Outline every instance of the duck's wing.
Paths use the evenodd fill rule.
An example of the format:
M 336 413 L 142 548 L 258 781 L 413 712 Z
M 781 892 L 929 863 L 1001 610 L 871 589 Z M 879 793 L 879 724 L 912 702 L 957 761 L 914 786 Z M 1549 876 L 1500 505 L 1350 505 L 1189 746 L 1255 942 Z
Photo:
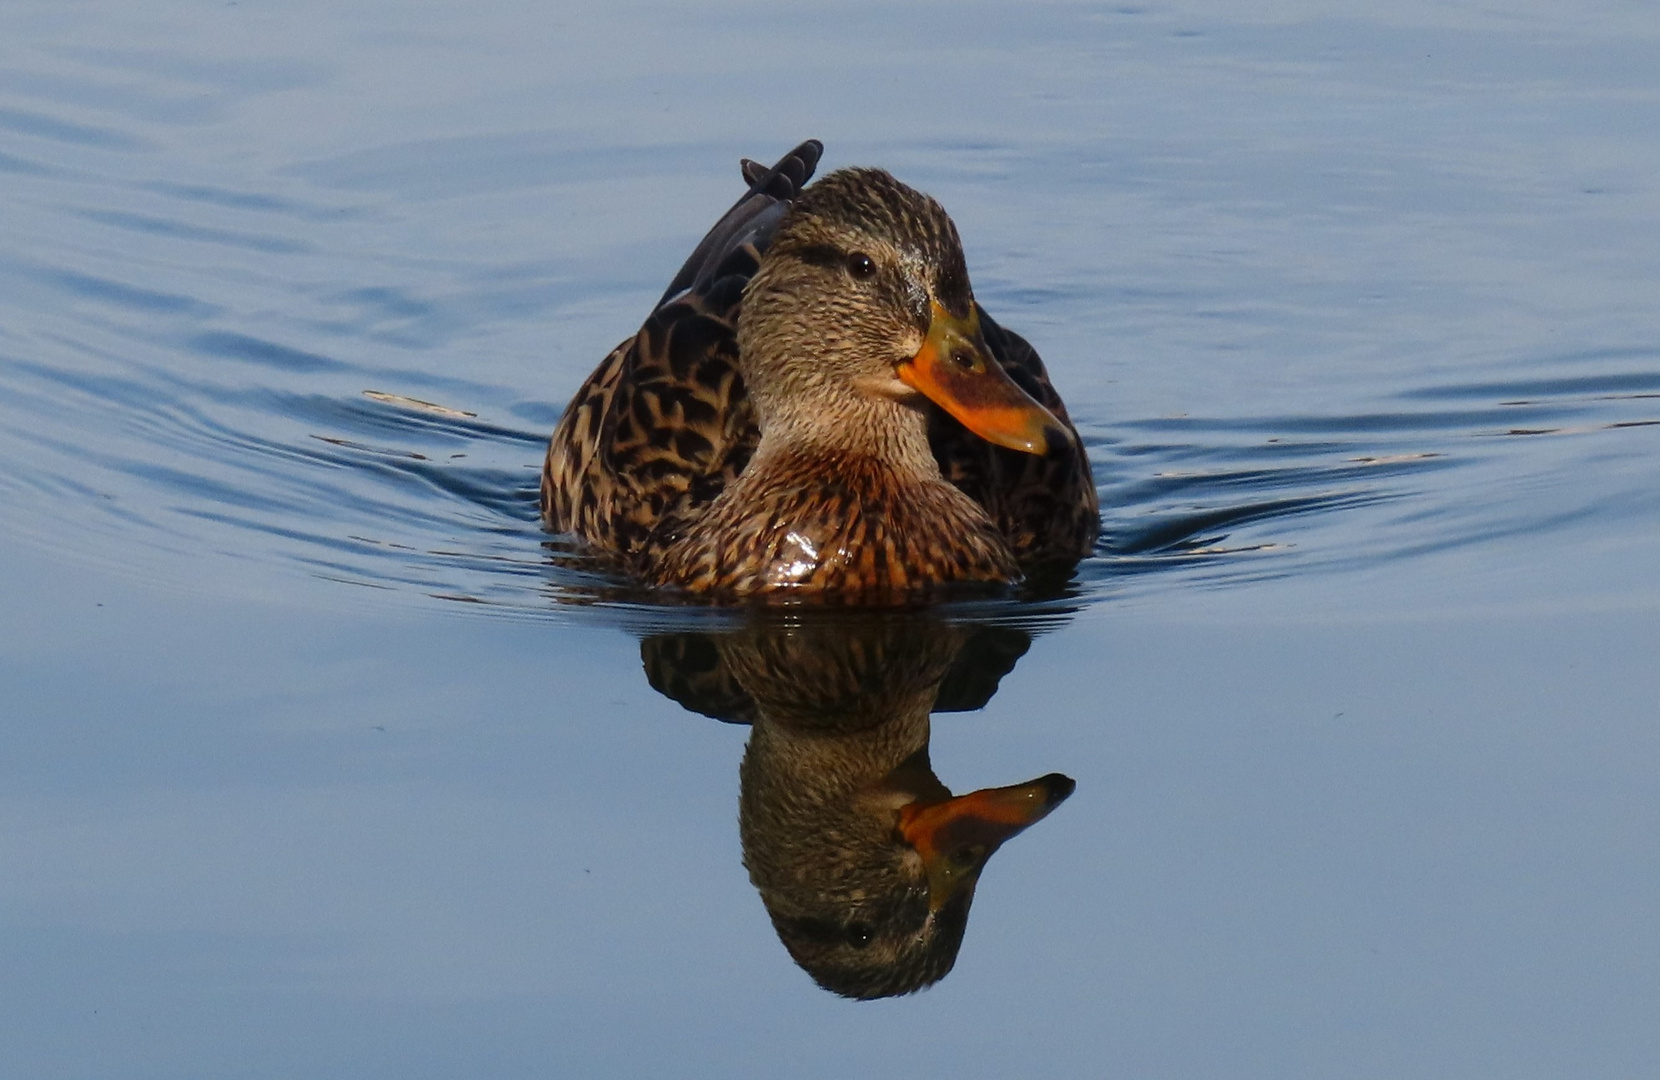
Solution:
M 744 468 L 759 436 L 737 365 L 736 318 L 743 291 L 782 216 L 815 168 L 823 147 L 809 139 L 767 170 L 746 161 L 742 167 L 750 188 L 702 240 L 636 335 L 619 345 L 581 386 L 553 433 L 542 477 L 542 514 L 548 529 L 577 535 L 596 547 L 627 559 L 670 540 L 684 522 L 695 516 Z
M 1021 336 L 1000 326 L 980 307 L 979 322 L 991 352 L 1015 382 L 1065 424 L 1074 436 L 1069 446 L 1042 457 L 996 446 L 973 434 L 938 407 L 930 406 L 930 444 L 945 477 L 986 509 L 1023 565 L 1076 561 L 1092 551 L 1099 529 L 1098 501 L 1087 452 L 1035 349 Z

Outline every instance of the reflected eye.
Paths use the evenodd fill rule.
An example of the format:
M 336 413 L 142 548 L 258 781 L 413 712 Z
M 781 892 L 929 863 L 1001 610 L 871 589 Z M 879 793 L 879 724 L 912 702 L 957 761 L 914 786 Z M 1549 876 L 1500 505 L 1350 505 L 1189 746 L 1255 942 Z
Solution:
M 876 272 L 875 262 L 866 254 L 861 252 L 854 252 L 848 258 L 847 264 L 849 273 L 856 279 L 862 280 L 871 278 Z

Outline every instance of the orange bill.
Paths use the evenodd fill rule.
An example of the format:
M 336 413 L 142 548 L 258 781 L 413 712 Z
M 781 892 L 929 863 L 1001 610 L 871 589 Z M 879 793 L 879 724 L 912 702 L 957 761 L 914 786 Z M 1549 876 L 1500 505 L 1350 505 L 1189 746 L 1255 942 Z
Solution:
M 971 886 L 988 858 L 1005 841 L 1040 820 L 1073 792 L 1076 783 L 1064 775 L 1053 773 L 1024 784 L 982 790 L 930 804 L 910 803 L 899 811 L 899 832 L 922 858 L 929 882 L 931 909 L 937 911 L 960 889 Z
M 898 378 L 939 405 L 976 435 L 994 444 L 1041 456 L 1070 441 L 1070 434 L 1057 418 L 1016 384 L 992 356 L 979 330 L 977 309 L 971 309 L 966 320 L 955 317 L 936 301 L 932 306 L 932 320 L 925 342 L 916 356 L 897 365 Z

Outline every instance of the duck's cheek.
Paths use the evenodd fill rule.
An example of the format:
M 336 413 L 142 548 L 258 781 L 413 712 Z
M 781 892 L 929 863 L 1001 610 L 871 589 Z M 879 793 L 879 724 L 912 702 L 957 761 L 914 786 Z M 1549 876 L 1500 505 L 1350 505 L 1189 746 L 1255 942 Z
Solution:
M 879 375 L 866 376 L 855 381 L 855 386 L 868 397 L 882 398 L 915 406 L 919 406 L 926 400 L 924 395 L 902 380 L 896 372 L 890 370 Z

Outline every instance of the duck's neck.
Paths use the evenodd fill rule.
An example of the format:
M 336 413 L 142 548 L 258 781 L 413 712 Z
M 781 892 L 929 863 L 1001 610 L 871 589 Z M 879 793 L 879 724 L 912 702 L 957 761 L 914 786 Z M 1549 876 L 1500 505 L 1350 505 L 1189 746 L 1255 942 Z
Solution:
M 757 419 L 761 437 L 751 466 L 765 469 L 775 464 L 798 468 L 802 460 L 832 462 L 864 459 L 885 464 L 899 480 L 926 485 L 944 482 L 928 441 L 926 416 L 920 411 L 896 400 L 846 391 L 835 398 L 777 402 Z

